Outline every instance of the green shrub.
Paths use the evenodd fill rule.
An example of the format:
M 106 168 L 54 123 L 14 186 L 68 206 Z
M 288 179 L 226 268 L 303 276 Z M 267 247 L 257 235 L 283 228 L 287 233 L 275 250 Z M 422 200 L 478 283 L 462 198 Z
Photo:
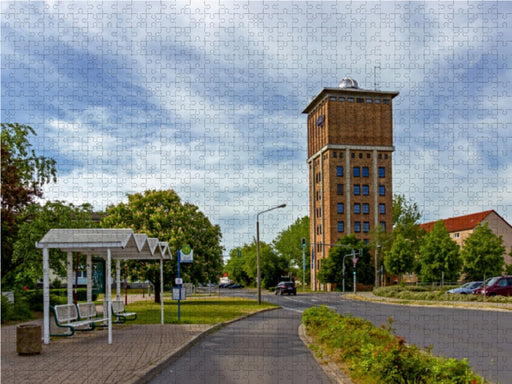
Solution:
M 1 323 L 3 324 L 7 322 L 15 321 L 19 321 L 30 320 L 33 318 L 29 303 L 27 301 L 22 295 L 15 293 L 15 299 L 14 303 L 9 302 L 9 300 L 2 294 L 1 301 L 2 308 L 1 311 Z
M 325 354 L 329 355 L 336 361 L 341 360 L 349 369 L 352 377 L 358 379 L 362 382 L 381 383 L 421 383 L 428 384 L 449 383 L 460 384 L 485 383 L 486 381 L 472 372 L 470 367 L 466 360 L 446 359 L 433 356 L 429 350 L 423 351 L 415 346 L 407 346 L 404 339 L 393 334 L 392 323 L 392 318 L 388 319 L 388 326 L 375 327 L 369 321 L 351 316 L 342 316 L 324 306 L 307 309 L 303 314 L 303 322 L 308 332 Z

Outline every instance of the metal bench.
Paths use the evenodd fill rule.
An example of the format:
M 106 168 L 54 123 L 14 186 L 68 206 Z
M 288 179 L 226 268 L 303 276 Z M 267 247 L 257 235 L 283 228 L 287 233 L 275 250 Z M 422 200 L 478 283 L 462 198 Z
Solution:
M 125 311 L 124 302 L 121 300 L 114 300 L 111 304 L 112 311 L 112 315 L 117 318 L 114 322 L 117 323 L 124 323 L 127 321 L 132 321 L 136 319 L 137 317 L 137 313 L 133 312 L 127 312 Z
M 108 326 L 100 323 L 108 322 L 108 318 L 98 317 L 96 306 L 93 302 L 87 302 L 85 303 L 78 303 L 77 305 L 79 320 L 94 320 L 94 327 L 103 327 Z
M 69 329 L 70 333 L 58 334 L 53 334 L 50 336 L 70 336 L 74 335 L 75 331 L 90 331 L 94 330 L 95 326 L 95 320 L 81 320 L 78 314 L 77 307 L 73 304 L 64 304 L 62 305 L 50 306 L 51 309 L 54 315 L 55 322 L 58 327 L 67 328 Z M 81 328 L 86 327 L 88 328 Z

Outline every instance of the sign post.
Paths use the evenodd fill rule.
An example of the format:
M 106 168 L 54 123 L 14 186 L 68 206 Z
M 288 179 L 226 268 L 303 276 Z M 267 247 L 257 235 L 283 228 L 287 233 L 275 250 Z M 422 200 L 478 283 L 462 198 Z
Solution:
M 178 301 L 178 321 L 180 321 L 180 310 L 181 294 L 181 290 L 182 280 L 180 276 L 180 272 L 181 256 L 181 252 L 179 249 L 177 252 L 177 258 L 178 266 L 177 264 L 178 279 L 177 277 L 178 283 L 178 288 L 179 292 Z
M 306 267 L 305 258 L 306 238 L 302 238 L 302 248 L 303 266 L 303 278 L 302 280 L 303 292 L 305 292 L 305 271 Z
M 359 259 L 358 258 L 354 256 L 351 260 L 352 260 L 354 266 L 353 277 L 353 286 L 354 294 L 356 294 L 356 265 Z

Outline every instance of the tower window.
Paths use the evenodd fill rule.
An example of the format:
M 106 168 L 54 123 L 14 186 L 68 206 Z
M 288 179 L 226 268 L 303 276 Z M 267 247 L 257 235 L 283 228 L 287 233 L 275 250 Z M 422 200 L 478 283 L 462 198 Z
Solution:
M 340 214 L 344 214 L 344 203 L 338 203 L 337 206 L 337 213 Z
M 368 196 L 369 194 L 369 185 L 363 185 L 362 188 L 363 194 L 364 196 Z
M 339 96 L 338 101 L 343 102 L 345 101 L 345 97 L 340 97 Z
M 360 214 L 361 212 L 361 207 L 360 203 L 354 203 L 354 213 L 356 214 Z
M 370 223 L 368 222 L 364 222 L 363 225 L 363 231 L 364 233 L 368 233 L 370 229 Z
M 344 184 L 337 184 L 337 195 L 343 195 L 344 193 Z
M 353 167 L 353 176 L 356 177 L 360 177 L 360 167 Z
M 366 101 L 366 103 L 371 103 L 374 101 L 370 98 L 367 98 Z
M 367 203 L 363 203 L 363 214 L 369 214 L 369 204 Z
M 379 213 L 381 214 L 385 214 L 386 212 L 386 205 L 382 203 L 380 203 L 379 206 Z
M 342 221 L 338 221 L 337 224 L 337 231 L 340 232 L 344 232 L 344 222 Z
M 346 101 L 350 102 L 354 102 L 354 98 L 352 97 L 350 97 L 346 99 L 348 100 Z
M 364 103 L 364 99 L 362 98 L 357 98 L 357 103 Z
M 365 177 L 369 177 L 369 168 L 367 167 L 362 167 L 362 176 Z
M 343 175 L 343 166 L 337 166 L 336 169 L 336 175 L 342 177 Z
M 337 156 L 337 152 L 334 151 L 333 153 L 333 157 L 336 158 Z
M 383 104 L 390 104 L 390 100 L 388 99 L 384 99 L 383 102 Z
M 361 232 L 361 222 L 357 221 L 354 224 L 354 232 L 359 233 Z
M 379 167 L 378 170 L 378 175 L 380 178 L 384 178 L 385 176 L 385 167 Z
M 386 222 L 382 221 L 380 223 L 381 228 L 385 231 L 386 229 Z
M 354 195 L 360 195 L 361 193 L 361 189 L 360 185 L 354 185 L 353 188 Z
M 363 155 L 362 153 L 359 153 L 359 158 L 362 159 Z
M 383 185 L 379 185 L 379 195 L 381 196 L 385 196 L 385 186 Z
M 380 104 L 381 100 L 380 99 L 376 99 L 374 100 L 375 104 Z

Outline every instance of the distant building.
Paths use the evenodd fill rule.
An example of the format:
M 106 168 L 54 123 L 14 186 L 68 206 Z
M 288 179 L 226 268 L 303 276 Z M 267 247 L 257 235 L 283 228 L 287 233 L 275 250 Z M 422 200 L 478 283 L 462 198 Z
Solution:
M 380 225 L 387 231 L 392 231 L 392 170 L 393 134 L 392 101 L 399 93 L 393 92 L 360 89 L 356 81 L 345 77 L 337 88 L 324 88 L 309 104 L 302 113 L 307 113 L 309 181 L 311 262 L 311 286 L 314 290 L 331 288 L 319 283 L 317 275 L 322 266 L 322 262 L 328 255 L 330 244 L 335 244 L 344 236 L 354 234 L 363 241 L 370 241 L 370 231 Z
M 502 236 L 504 246 L 506 247 L 506 253 L 504 254 L 505 264 L 512 264 L 512 259 L 509 255 L 512 248 L 512 226 L 497 213 L 493 210 L 489 210 L 483 212 L 475 213 L 462 216 L 445 219 L 443 221 L 452 239 L 461 247 L 463 247 L 465 241 L 474 231 L 477 226 L 486 222 L 488 223 L 490 229 L 498 236 Z M 427 222 L 420 226 L 428 232 L 430 232 L 437 221 Z

